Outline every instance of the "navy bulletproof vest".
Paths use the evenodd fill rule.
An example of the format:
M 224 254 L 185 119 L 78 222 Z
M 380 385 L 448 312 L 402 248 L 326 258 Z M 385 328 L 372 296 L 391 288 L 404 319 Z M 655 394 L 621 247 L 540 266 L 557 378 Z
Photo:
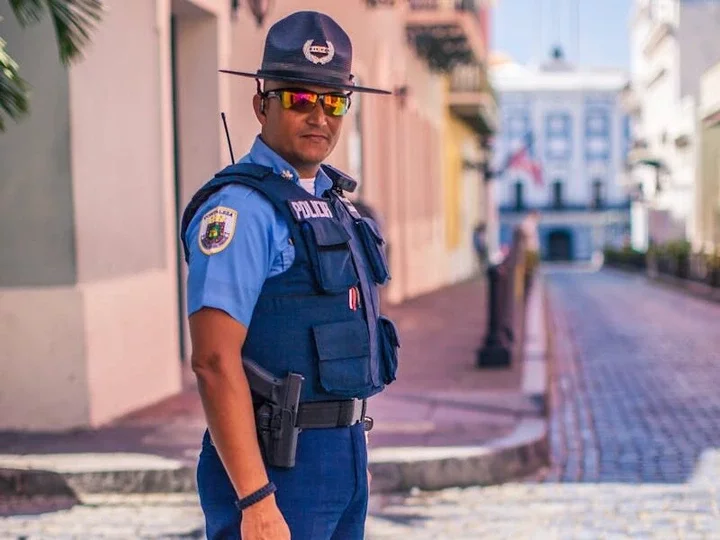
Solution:
M 243 357 L 254 361 L 278 377 L 284 377 L 291 371 L 305 376 L 301 398 L 303 402 L 368 397 L 379 392 L 395 379 L 399 341 L 394 323 L 379 314 L 378 287 L 390 278 L 383 248 L 384 241 L 375 222 L 358 214 L 336 186 L 344 180 L 335 169 L 324 169 L 336 185 L 321 198 L 308 194 L 303 188 L 277 175 L 269 168 L 251 164 L 234 164 L 220 172 L 196 193 L 184 212 L 181 229 L 181 237 L 187 261 L 189 254 L 185 241 L 187 228 L 198 208 L 215 192 L 230 184 L 240 184 L 253 188 L 265 196 L 287 222 L 296 256 L 291 267 L 280 274 L 266 279 L 254 310 L 242 352 Z

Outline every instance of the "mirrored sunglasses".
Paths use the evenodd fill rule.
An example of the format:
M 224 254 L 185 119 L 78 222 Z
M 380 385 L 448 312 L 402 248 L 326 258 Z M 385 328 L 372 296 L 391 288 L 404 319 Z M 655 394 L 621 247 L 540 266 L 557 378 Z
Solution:
M 341 93 L 319 93 L 301 89 L 278 89 L 260 93 L 265 97 L 277 97 L 284 109 L 288 109 L 303 113 L 307 113 L 311 112 L 320 100 L 324 111 L 327 115 L 337 117 L 344 116 L 349 111 L 351 100 L 350 95 Z

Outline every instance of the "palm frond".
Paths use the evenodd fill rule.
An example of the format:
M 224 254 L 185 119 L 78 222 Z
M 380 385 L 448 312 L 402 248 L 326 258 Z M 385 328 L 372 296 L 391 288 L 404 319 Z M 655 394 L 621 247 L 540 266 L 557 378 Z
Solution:
M 45 0 L 10 0 L 10 5 L 17 19 L 23 26 L 27 26 L 41 20 L 47 6 Z
M 5 132 L 5 124 L 3 116 L 3 111 L 11 118 L 16 121 L 22 116 L 27 113 L 29 108 L 27 95 L 29 87 L 28 83 L 20 77 L 17 64 L 9 55 L 5 50 L 6 42 L 0 38 L 0 132 Z
M 26 26 L 38 22 L 46 11 L 49 13 L 55 29 L 61 62 L 66 65 L 80 56 L 81 50 L 90 40 L 90 33 L 95 23 L 100 21 L 104 10 L 102 0 L 10 0 L 10 4 L 20 23 Z

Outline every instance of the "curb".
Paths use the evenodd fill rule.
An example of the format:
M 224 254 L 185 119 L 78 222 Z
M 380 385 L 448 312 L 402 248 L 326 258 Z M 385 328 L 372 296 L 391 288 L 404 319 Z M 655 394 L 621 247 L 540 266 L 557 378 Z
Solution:
M 711 286 L 704 283 L 665 274 L 635 269 L 631 267 L 615 265 L 605 265 L 605 270 L 644 278 L 647 282 L 664 288 L 668 290 L 672 290 L 683 293 L 689 296 L 712 302 L 720 303 L 720 288 Z
M 531 475 L 549 463 L 549 445 L 547 423 L 549 334 L 546 322 L 547 303 L 543 275 L 539 272 L 529 296 L 526 323 L 526 338 L 524 342 L 523 393 L 539 404 L 543 419 L 523 419 L 511 434 L 476 447 L 398 447 L 373 449 L 369 453 L 369 468 L 372 478 L 371 494 L 407 491 L 413 488 L 424 490 L 498 484 Z M 108 454 L 0 455 L 0 496 L 77 496 L 106 493 L 196 493 L 196 468 L 186 463 L 153 455 L 112 453 Z
M 426 491 L 448 488 L 498 484 L 532 474 L 547 463 L 548 447 L 545 420 L 530 419 L 522 421 L 512 434 L 479 447 L 427 448 L 390 448 L 377 450 L 371 458 L 370 469 L 372 476 L 372 493 L 385 493 L 407 491 L 416 488 Z
M 0 495 L 29 496 L 60 496 L 111 493 L 192 493 L 196 491 L 195 468 L 179 461 L 145 454 L 64 454 L 60 455 L 0 455 Z
M 656 274 L 645 274 L 646 279 L 651 282 L 679 292 L 683 292 L 689 296 L 712 302 L 720 303 L 720 288 L 711 286 L 704 283 L 694 281 L 687 279 L 683 279 L 663 274 L 658 273 Z

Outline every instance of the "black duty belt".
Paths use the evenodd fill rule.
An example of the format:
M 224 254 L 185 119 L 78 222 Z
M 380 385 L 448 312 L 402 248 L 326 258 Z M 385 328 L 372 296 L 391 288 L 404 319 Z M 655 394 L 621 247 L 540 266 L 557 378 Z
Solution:
M 302 429 L 323 428 L 329 428 L 351 426 L 364 421 L 366 432 L 372 427 L 372 419 L 365 416 L 367 404 L 367 400 L 355 399 L 350 400 L 310 402 L 300 403 L 298 411 L 296 426 Z

